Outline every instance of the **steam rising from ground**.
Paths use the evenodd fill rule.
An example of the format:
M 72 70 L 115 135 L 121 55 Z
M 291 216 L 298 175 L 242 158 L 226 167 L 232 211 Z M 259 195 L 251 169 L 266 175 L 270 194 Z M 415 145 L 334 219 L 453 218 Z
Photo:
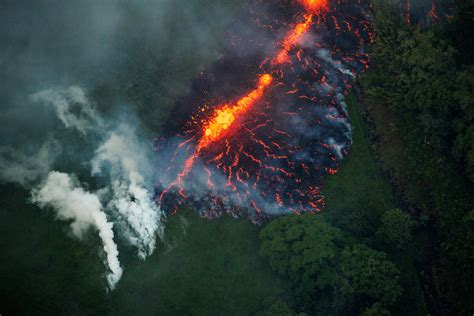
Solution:
M 85 144 L 84 153 L 78 151 L 75 156 L 76 163 L 88 166 L 91 174 L 96 180 L 88 185 L 97 187 L 96 191 L 87 191 L 80 185 L 77 176 L 65 172 L 51 171 L 62 147 L 67 147 L 68 143 L 61 143 L 54 138 L 62 135 L 51 132 L 50 137 L 34 155 L 8 146 L 0 147 L 0 179 L 5 182 L 14 182 L 28 188 L 34 186 L 32 193 L 32 201 L 42 208 L 50 207 L 55 210 L 58 219 L 70 222 L 73 235 L 80 239 L 89 228 L 94 228 L 99 234 L 106 256 L 106 264 L 108 268 L 107 280 L 110 288 L 114 288 L 121 277 L 122 271 L 118 257 L 119 253 L 113 227 L 121 239 L 136 248 L 139 258 L 144 259 L 154 251 L 157 236 L 163 237 L 163 215 L 159 207 L 153 201 L 153 186 L 151 180 L 152 168 L 150 156 L 152 148 L 137 136 L 137 127 L 132 125 L 134 121 L 130 115 L 127 121 L 118 124 L 113 120 L 105 120 L 97 111 L 83 89 L 77 86 L 73 86 L 66 88 L 57 88 L 40 91 L 32 95 L 31 99 L 35 106 L 42 106 L 53 110 L 62 126 L 80 137 L 75 140 Z M 102 181 L 109 184 L 101 186 L 96 184 Z M 92 147 L 93 156 L 88 155 Z M 89 162 L 82 160 L 89 156 Z
M 202 5 L 200 1 L 176 0 L 98 1 L 90 0 L 65 2 L 61 0 L 40 0 L 32 2 L 8 1 L 0 2 L 0 28 L 2 32 L 0 47 L 0 135 L 0 183 L 15 183 L 29 190 L 35 188 L 36 192 L 62 184 L 69 178 L 71 185 L 70 191 L 83 190 L 83 197 L 95 196 L 102 205 L 95 208 L 103 213 L 106 220 L 101 227 L 113 224 L 114 235 L 102 239 L 103 244 L 114 242 L 119 251 L 130 246 L 142 260 L 153 252 L 158 237 L 163 235 L 162 213 L 153 200 L 153 153 L 149 142 L 159 131 L 177 94 L 186 89 L 189 79 L 205 64 L 216 58 L 223 31 L 241 2 Z M 60 219 L 93 228 L 100 233 L 104 231 L 88 221 L 81 223 L 84 218 L 78 215 L 60 216 L 69 205 L 43 195 L 35 195 L 35 200 L 41 207 L 54 209 Z M 112 256 L 108 255 L 109 283 L 114 284 L 119 278 Z M 63 182 L 52 181 L 50 172 L 60 172 Z M 85 206 L 82 212 L 91 213 Z
M 57 218 L 64 221 L 72 221 L 70 225 L 73 233 L 77 238 L 81 239 L 86 231 L 94 227 L 98 232 L 103 244 L 103 248 L 107 257 L 107 264 L 110 272 L 107 276 L 108 285 L 113 289 L 121 277 L 123 272 L 118 257 L 119 252 L 114 241 L 113 223 L 108 222 L 106 214 L 102 211 L 102 205 L 97 195 L 87 192 L 78 184 L 76 179 L 69 175 L 64 173 L 54 171 L 49 174 L 46 180 L 38 189 L 34 189 L 32 193 L 32 201 L 42 207 L 51 206 L 56 212 Z
M 110 187 L 111 198 L 108 204 L 108 208 L 117 211 L 121 222 L 125 224 L 123 228 L 128 237 L 128 241 L 137 248 L 139 257 L 144 259 L 154 251 L 157 232 L 161 237 L 163 233 L 163 227 L 160 223 L 161 217 L 161 212 L 154 202 L 151 194 L 146 187 L 144 175 L 151 175 L 152 169 L 145 154 L 132 130 L 126 126 L 121 126 L 118 131 L 112 132 L 101 146 L 97 149 L 96 154 L 92 162 L 92 174 L 97 175 L 108 171 L 112 180 Z
M 98 114 L 94 110 L 92 106 L 88 101 L 84 92 L 79 86 L 72 86 L 63 90 L 53 89 L 40 91 L 32 95 L 32 102 L 40 102 L 48 106 L 53 106 L 57 116 L 66 128 L 74 128 L 85 136 L 89 130 L 96 131 L 103 127 L 104 123 Z

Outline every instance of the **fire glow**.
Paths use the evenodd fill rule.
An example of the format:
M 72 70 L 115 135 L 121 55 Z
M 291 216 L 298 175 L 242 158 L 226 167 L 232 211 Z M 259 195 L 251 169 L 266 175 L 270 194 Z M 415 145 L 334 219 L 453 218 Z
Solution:
M 181 206 L 193 207 L 204 216 L 213 217 L 226 212 L 236 216 L 248 216 L 255 222 L 262 222 L 267 216 L 287 213 L 318 212 L 325 204 L 319 185 L 322 175 L 336 173 L 338 164 L 351 142 L 350 132 L 343 97 L 349 88 L 355 72 L 365 70 L 369 58 L 363 51 L 364 43 L 370 39 L 370 28 L 364 19 L 349 16 L 348 21 L 338 22 L 335 16 L 330 17 L 331 8 L 326 0 L 299 0 L 300 6 L 294 8 L 298 22 L 289 22 L 290 28 L 280 40 L 276 40 L 275 50 L 257 64 L 257 71 L 250 88 L 240 96 L 214 106 L 212 98 L 194 112 L 174 152 L 163 169 L 164 176 L 157 187 L 159 193 L 157 202 L 168 212 L 174 213 Z M 324 47 L 324 43 L 313 42 L 318 30 L 327 31 L 328 27 L 335 34 L 344 34 L 354 42 L 352 51 L 344 51 L 333 46 L 330 51 Z M 272 3 L 266 0 L 253 0 L 257 6 Z M 269 29 L 274 30 L 278 23 L 269 19 Z M 291 0 L 278 0 L 289 5 Z M 343 63 L 347 64 L 353 69 L 345 68 Z M 234 70 L 245 72 L 239 67 Z
M 225 105 L 215 110 L 215 112 L 209 121 L 205 125 L 203 134 L 197 145 L 197 151 L 198 153 L 204 148 L 208 146 L 212 143 L 222 138 L 223 134 L 229 129 L 238 117 L 245 114 L 262 96 L 266 88 L 271 84 L 273 79 L 270 74 L 262 74 L 259 79 L 257 88 L 253 90 L 248 94 L 237 101 L 235 105 Z

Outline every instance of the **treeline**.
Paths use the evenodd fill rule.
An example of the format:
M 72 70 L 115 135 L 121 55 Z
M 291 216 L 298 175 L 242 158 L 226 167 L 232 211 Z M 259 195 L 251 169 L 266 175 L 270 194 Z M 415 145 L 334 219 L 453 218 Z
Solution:
M 362 78 L 364 104 L 369 104 L 367 111 L 374 121 L 377 136 L 382 136 L 377 145 L 385 168 L 391 176 L 400 197 L 413 212 L 429 216 L 435 250 L 431 265 L 430 289 L 438 305 L 433 312 L 448 314 L 472 314 L 474 307 L 472 292 L 474 284 L 474 82 L 474 42 L 472 34 L 474 27 L 474 7 L 472 1 L 457 1 L 456 6 L 456 15 L 426 28 L 408 25 L 402 21 L 398 12 L 383 1 L 374 1 L 376 39 L 369 49 L 373 60 L 370 71 Z
M 387 253 L 373 249 L 345 231 L 332 225 L 327 217 L 321 214 L 315 215 L 309 213 L 300 216 L 292 215 L 274 220 L 261 231 L 261 254 L 269 259 L 271 267 L 285 279 L 289 281 L 286 297 L 275 302 L 262 315 L 390 315 L 390 310 L 395 309 L 402 292 L 400 283 L 401 271 L 388 257 Z M 381 225 L 377 232 L 379 240 L 397 248 L 406 246 L 411 240 L 413 223 L 409 215 L 395 208 L 386 212 L 383 217 Z
M 474 15 L 472 1 L 458 1 L 455 16 L 427 27 L 407 24 L 398 9 L 382 0 L 375 0 L 373 13 L 376 38 L 369 48 L 372 61 L 370 70 L 361 78 L 359 98 L 367 119 L 378 162 L 393 187 L 401 209 L 387 208 L 369 198 L 361 197 L 353 208 L 315 215 L 289 216 L 272 221 L 261 232 L 261 254 L 268 258 L 273 269 L 289 282 L 286 296 L 271 303 L 263 315 L 293 315 L 301 313 L 312 315 L 359 315 L 426 314 L 425 299 L 431 314 L 466 315 L 474 313 L 472 294 L 474 283 L 474 55 L 474 42 L 470 33 L 474 30 Z M 424 297 L 416 297 L 419 275 L 423 283 Z

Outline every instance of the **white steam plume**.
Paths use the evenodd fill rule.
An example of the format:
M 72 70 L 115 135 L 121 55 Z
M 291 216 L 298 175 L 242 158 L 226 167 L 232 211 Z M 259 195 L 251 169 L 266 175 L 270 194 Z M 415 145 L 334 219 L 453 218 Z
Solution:
M 163 215 L 159 207 L 157 207 L 150 193 L 146 188 L 147 184 L 143 175 L 151 175 L 152 169 L 146 154 L 147 150 L 140 144 L 133 130 L 126 126 L 122 126 L 116 131 L 111 133 L 102 145 L 96 151 L 96 155 L 92 162 L 92 171 L 94 175 L 108 171 L 112 180 L 111 189 L 113 196 L 108 206 L 118 212 L 120 217 L 124 219 L 127 225 L 125 229 L 128 236 L 128 241 L 137 248 L 139 257 L 143 259 L 152 253 L 155 247 L 157 233 L 161 238 L 163 234 L 163 227 L 160 223 Z
M 65 89 L 48 89 L 34 94 L 31 99 L 53 107 L 59 119 L 66 128 L 76 129 L 81 134 L 93 133 L 96 137 L 87 139 L 94 142 L 97 148 L 95 157 L 91 161 L 93 175 L 107 176 L 111 184 L 99 191 L 111 193 L 111 195 L 101 194 L 99 195 L 110 210 L 117 213 L 118 221 L 118 228 L 125 233 L 126 240 L 133 246 L 138 249 L 138 256 L 142 259 L 153 253 L 156 243 L 156 234 L 162 237 L 163 231 L 162 219 L 163 214 L 152 199 L 152 184 L 145 181 L 153 173 L 148 155 L 151 149 L 141 143 L 129 121 L 123 123 L 119 126 L 113 121 L 104 120 L 96 110 L 93 103 L 88 99 L 85 92 L 79 86 L 72 86 Z
M 32 195 L 32 201 L 42 207 L 49 205 L 55 209 L 57 218 L 66 221 L 72 221 L 70 225 L 73 233 L 77 238 L 81 239 L 84 232 L 92 227 L 98 230 L 107 259 L 107 264 L 110 271 L 107 276 L 108 283 L 111 289 L 113 289 L 122 276 L 122 269 L 118 257 L 118 250 L 114 240 L 113 224 L 107 221 L 106 215 L 102 210 L 102 205 L 98 197 L 94 194 L 88 192 L 78 185 L 76 180 L 67 174 L 53 171 L 48 176 L 45 182 L 40 188 L 33 190 Z
M 71 228 L 74 235 L 80 239 L 89 228 L 95 228 L 99 233 L 106 256 L 106 261 L 109 271 L 106 279 L 112 290 L 121 277 L 122 273 L 112 227 L 131 245 L 137 249 L 139 258 L 143 259 L 152 254 L 155 248 L 157 236 L 163 238 L 164 224 L 164 215 L 153 199 L 153 170 L 150 158 L 152 147 L 141 141 L 136 132 L 138 128 L 132 128 L 133 118 L 127 117 L 127 121 L 118 125 L 114 119 L 106 120 L 99 113 L 82 88 L 75 85 L 64 89 L 58 88 L 39 91 L 31 96 L 32 101 L 53 109 L 61 124 L 70 129 L 77 131 L 89 144 L 86 149 L 88 154 L 91 146 L 96 149 L 90 163 L 92 175 L 103 177 L 109 181 L 108 185 L 93 192 L 87 192 L 78 183 L 77 179 L 67 174 L 51 170 L 54 161 L 67 143 L 60 144 L 53 139 L 54 131 L 50 132 L 51 140 L 45 142 L 39 150 L 25 150 L 34 148 L 19 149 L 8 146 L 0 146 L 0 182 L 15 182 L 27 188 L 36 187 L 32 191 L 32 200 L 41 207 L 52 206 L 59 220 L 71 221 Z M 114 223 L 107 221 L 106 211 L 110 218 Z M 39 181 L 43 181 L 42 185 L 36 188 Z M 81 160 L 77 159 L 77 164 L 84 164 Z

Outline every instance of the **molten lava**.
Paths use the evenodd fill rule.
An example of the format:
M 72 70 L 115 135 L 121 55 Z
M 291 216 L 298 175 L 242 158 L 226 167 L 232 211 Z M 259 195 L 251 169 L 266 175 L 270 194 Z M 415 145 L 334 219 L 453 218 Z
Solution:
M 313 15 L 309 14 L 305 18 L 305 22 L 297 24 L 289 33 L 284 39 L 281 44 L 283 48 L 279 52 L 274 60 L 273 59 L 273 64 L 281 64 L 289 62 L 288 56 L 289 52 L 293 49 L 301 38 L 309 29 L 312 24 L 313 20 Z
M 300 0 L 300 2 L 306 10 L 307 12 L 304 17 L 305 18 L 304 22 L 296 24 L 294 28 L 290 31 L 281 43 L 282 47 L 272 62 L 274 64 L 281 64 L 289 62 L 288 57 L 289 52 L 294 48 L 301 39 L 309 30 L 313 22 L 314 14 L 324 11 L 328 9 L 328 0 Z
M 368 1 L 337 0 L 337 7 L 330 11 L 328 0 L 298 0 L 299 6 L 295 6 L 295 0 L 250 0 L 251 13 L 246 15 L 269 32 L 260 37 L 252 37 L 253 32 L 240 34 L 248 25 L 231 33 L 231 51 L 237 47 L 246 53 L 224 56 L 211 71 L 209 76 L 203 75 L 197 79 L 189 98 L 182 102 L 182 112 L 178 107 L 176 119 L 184 112 L 190 115 L 174 125 L 180 128 L 179 137 L 183 139 L 178 146 L 173 137 L 166 139 L 176 150 L 165 150 L 161 155 L 170 155 L 164 159 L 158 186 L 159 202 L 166 212 L 175 213 L 179 206 L 194 208 L 203 216 L 212 217 L 227 212 L 235 216 L 246 216 L 259 223 L 271 216 L 288 213 L 318 212 L 325 204 L 320 188 L 323 176 L 337 172 L 340 159 L 345 155 L 352 141 L 351 131 L 344 99 L 355 77 L 367 68 L 368 59 L 364 45 L 370 40 L 371 28 L 365 14 L 370 6 Z M 241 82 L 255 82 L 255 86 L 249 91 L 237 95 L 234 102 L 223 102 L 211 109 L 213 98 L 223 100 L 227 93 L 239 93 Z M 201 107 L 188 110 L 192 104 L 205 104 Z M 248 54 L 247 47 L 255 49 L 256 55 Z M 276 41 L 278 34 L 286 34 L 280 41 Z M 304 38 L 310 32 L 317 35 L 318 42 L 315 36 Z M 227 76 L 226 83 L 215 79 Z M 261 12 L 272 12 L 269 16 L 262 16 Z M 269 55 L 268 47 L 276 47 Z
M 262 74 L 259 79 L 257 88 L 253 90 L 245 96 L 240 99 L 233 105 L 227 104 L 217 108 L 210 120 L 206 122 L 203 128 L 203 134 L 198 143 L 196 151 L 198 153 L 204 148 L 208 146 L 212 143 L 222 138 L 225 133 L 233 124 L 238 117 L 246 113 L 262 96 L 266 88 L 272 83 L 273 77 L 269 74 Z
M 300 0 L 300 2 L 305 8 L 308 12 L 312 13 L 316 13 L 320 11 L 325 10 L 328 8 L 328 0 Z
M 217 141 L 222 138 L 239 117 L 245 114 L 262 96 L 266 88 L 272 83 L 273 79 L 270 74 L 262 74 L 259 79 L 257 87 L 239 100 L 233 105 L 226 104 L 217 108 L 214 112 L 213 116 L 204 124 L 202 136 L 198 143 L 195 151 L 185 162 L 183 170 L 179 173 L 176 181 L 180 188 L 180 194 L 183 198 L 185 197 L 184 190 L 182 186 L 183 178 L 189 174 L 193 167 L 195 161 L 201 151 L 212 143 Z

